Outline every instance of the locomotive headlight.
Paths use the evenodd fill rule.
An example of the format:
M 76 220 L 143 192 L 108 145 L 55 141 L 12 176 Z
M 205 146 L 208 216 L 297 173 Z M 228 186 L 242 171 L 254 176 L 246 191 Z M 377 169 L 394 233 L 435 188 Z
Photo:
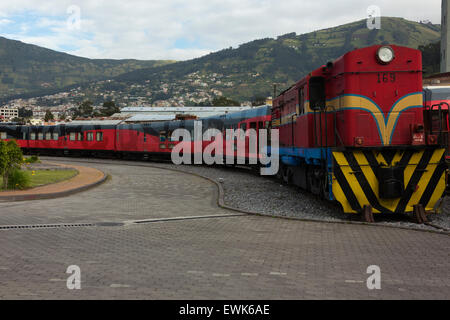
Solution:
M 388 64 L 388 63 L 392 62 L 395 57 L 394 51 L 391 47 L 387 46 L 384 46 L 380 48 L 377 53 L 377 57 L 380 62 L 384 64 Z

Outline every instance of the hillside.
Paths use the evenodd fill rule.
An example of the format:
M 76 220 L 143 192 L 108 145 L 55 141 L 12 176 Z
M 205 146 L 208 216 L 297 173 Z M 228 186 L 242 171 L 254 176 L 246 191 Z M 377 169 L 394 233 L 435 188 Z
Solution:
M 131 61 L 93 60 L 79 58 L 32 46 L 37 53 L 43 50 L 43 54 L 32 54 L 30 46 L 18 61 L 23 61 L 24 65 L 7 63 L 9 70 L 3 77 L 8 85 L 8 79 L 13 78 L 15 84 L 21 83 L 25 86 L 24 80 L 33 79 L 34 85 L 50 80 L 60 86 L 78 81 L 86 82 L 96 77 L 108 77 L 119 75 L 110 81 L 98 81 L 86 84 L 76 88 L 67 88 L 63 91 L 71 91 L 72 102 L 76 103 L 87 97 L 95 103 L 102 103 L 106 97 L 114 100 L 123 106 L 132 104 L 139 105 L 149 105 L 174 106 L 185 104 L 206 104 L 215 97 L 222 95 L 241 101 L 248 101 L 260 96 L 268 96 L 273 94 L 273 84 L 277 82 L 279 91 L 286 87 L 321 65 L 355 48 L 369 46 L 375 44 L 396 44 L 415 48 L 437 42 L 440 38 L 440 26 L 409 21 L 401 18 L 384 17 L 381 30 L 368 30 L 365 20 L 301 35 L 287 34 L 276 39 L 267 38 L 246 43 L 234 49 L 230 48 L 195 59 L 176 63 Z M 55 101 L 44 101 L 39 102 L 49 106 L 58 105 Z M 0 61 L 3 73 L 5 61 Z M 124 73 L 128 67 L 136 70 Z M 47 73 L 33 72 L 46 69 Z M 147 68 L 142 68 L 146 63 L 151 65 Z M 40 56 L 39 62 L 33 57 Z M 0 58 L 2 50 L 0 45 Z
M 0 37 L 0 97 L 14 94 L 18 94 L 36 91 L 44 89 L 52 90 L 59 89 L 78 83 L 104 79 L 115 76 L 138 69 L 145 68 L 167 64 L 170 61 L 149 61 L 127 60 L 96 60 L 79 57 L 12 40 Z
M 440 40 L 440 26 L 418 23 L 399 18 L 387 18 L 382 18 L 382 30 L 368 30 L 365 20 L 301 35 L 289 34 L 273 39 L 263 39 L 244 44 L 236 49 L 227 49 L 196 59 L 177 63 L 157 68 L 143 69 L 118 76 L 115 81 L 127 84 L 141 84 L 150 83 L 149 89 L 158 91 L 159 87 L 164 84 L 169 86 L 163 97 L 173 96 L 187 87 L 192 91 L 202 83 L 206 83 L 209 88 L 220 90 L 225 95 L 238 100 L 247 100 L 260 95 L 264 96 L 271 95 L 273 83 L 278 83 L 280 88 L 285 87 L 321 65 L 355 48 L 369 46 L 375 44 L 397 44 L 415 48 Z

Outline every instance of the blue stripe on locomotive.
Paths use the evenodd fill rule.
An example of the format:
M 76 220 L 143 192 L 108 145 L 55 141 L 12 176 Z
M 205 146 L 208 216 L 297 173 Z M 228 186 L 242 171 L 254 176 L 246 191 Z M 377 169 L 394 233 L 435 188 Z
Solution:
M 332 191 L 333 171 L 333 163 L 332 148 L 309 148 L 287 147 L 279 147 L 279 154 L 280 162 L 288 166 L 299 166 L 303 163 L 310 165 L 320 165 L 323 161 L 321 160 L 326 160 L 327 166 L 327 172 L 329 177 L 328 181 L 329 195 L 329 200 L 333 201 L 335 198 Z M 271 148 L 268 146 L 268 152 L 271 153 Z

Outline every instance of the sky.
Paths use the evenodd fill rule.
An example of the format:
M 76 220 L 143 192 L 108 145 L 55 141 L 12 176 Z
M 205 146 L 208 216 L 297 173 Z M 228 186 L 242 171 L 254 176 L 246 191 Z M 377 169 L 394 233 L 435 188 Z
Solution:
M 130 59 L 153 60 L 160 59 L 185 60 L 202 56 L 209 53 L 258 39 L 277 36 L 293 32 L 300 34 L 331 27 L 367 18 L 369 6 L 378 6 L 382 16 L 402 17 L 413 21 L 428 20 L 440 24 L 441 10 L 441 0 L 368 0 L 172 0 L 56 0 L 52 1 L 38 0 L 0 0 L 0 36 L 83 57 L 107 59 Z

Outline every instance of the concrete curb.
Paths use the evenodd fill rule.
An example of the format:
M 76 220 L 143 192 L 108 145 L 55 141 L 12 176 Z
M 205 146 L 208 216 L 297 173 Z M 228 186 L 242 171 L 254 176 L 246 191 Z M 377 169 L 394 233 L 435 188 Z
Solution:
M 439 228 L 440 230 L 429 230 L 410 227 L 386 225 L 379 225 L 370 223 L 354 221 L 330 221 L 315 219 L 310 219 L 291 217 L 286 217 L 255 212 L 248 211 L 236 208 L 226 205 L 224 199 L 225 193 L 221 183 L 211 178 L 195 173 L 184 171 L 180 169 L 167 168 L 152 164 L 121 164 L 117 163 L 117 165 L 122 165 L 140 167 L 147 167 L 176 172 L 193 175 L 211 182 L 216 185 L 218 189 L 217 204 L 221 208 L 245 214 L 263 217 L 306 222 L 319 223 L 336 224 L 357 225 L 361 225 L 370 227 L 387 228 L 432 233 L 450 236 L 450 231 Z M 103 164 L 100 162 L 80 160 L 79 163 L 92 163 Z M 67 160 L 61 160 L 67 162 L 78 162 Z M 438 228 L 437 227 L 430 225 L 432 227 Z M 113 165 L 115 163 L 108 163 Z
M 95 182 L 88 184 L 75 188 L 59 192 L 38 194 L 28 194 L 22 195 L 4 196 L 0 195 L 0 202 L 19 202 L 36 200 L 53 199 L 58 198 L 65 197 L 88 190 L 97 186 L 103 183 L 107 180 L 109 176 L 102 171 L 97 169 L 98 171 L 102 172 L 103 176 Z

